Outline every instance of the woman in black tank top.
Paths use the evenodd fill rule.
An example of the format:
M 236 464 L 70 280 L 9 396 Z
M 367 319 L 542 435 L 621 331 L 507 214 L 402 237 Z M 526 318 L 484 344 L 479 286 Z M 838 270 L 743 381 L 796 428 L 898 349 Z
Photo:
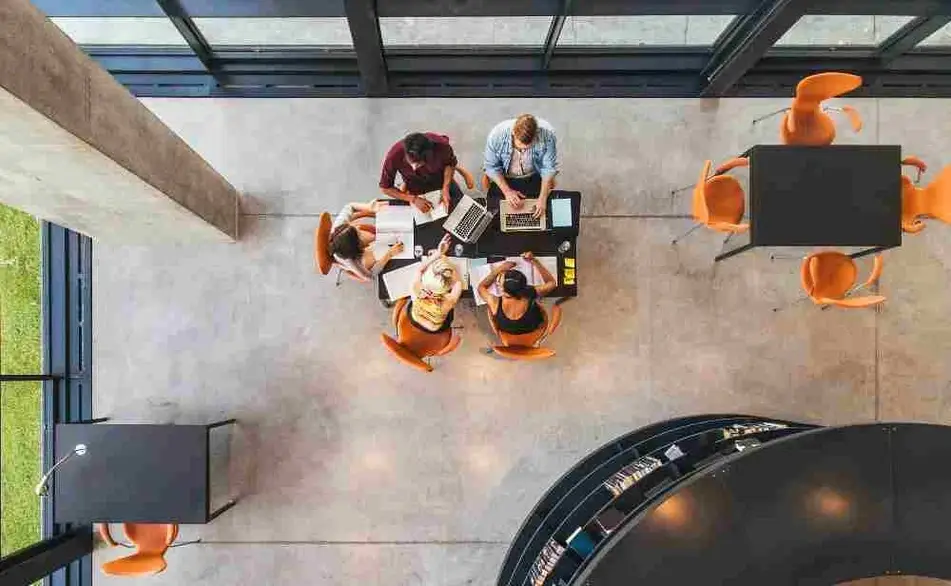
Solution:
M 536 286 L 529 285 L 526 275 L 514 268 L 515 263 L 509 262 L 501 263 L 494 267 L 492 272 L 479 284 L 479 294 L 486 300 L 491 314 L 499 331 L 514 335 L 530 333 L 540 328 L 545 323 L 545 316 L 539 304 L 540 298 L 554 290 L 557 284 L 554 276 L 540 263 L 536 260 L 531 252 L 526 252 L 521 256 L 533 264 L 533 270 L 542 276 L 544 282 Z M 497 281 L 502 294 L 498 296 L 493 294 L 489 288 Z

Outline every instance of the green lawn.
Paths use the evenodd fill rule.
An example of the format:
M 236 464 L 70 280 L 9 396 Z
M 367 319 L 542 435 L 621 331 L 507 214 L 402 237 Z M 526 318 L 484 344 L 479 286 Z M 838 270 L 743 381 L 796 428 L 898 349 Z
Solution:
M 41 472 L 40 455 L 41 390 L 39 383 L 3 383 L 0 387 L 0 497 L 0 557 L 40 539 L 40 502 L 32 490 Z M 38 222 L 32 217 L 0 204 L 0 372 L 11 374 L 40 373 L 40 235 Z

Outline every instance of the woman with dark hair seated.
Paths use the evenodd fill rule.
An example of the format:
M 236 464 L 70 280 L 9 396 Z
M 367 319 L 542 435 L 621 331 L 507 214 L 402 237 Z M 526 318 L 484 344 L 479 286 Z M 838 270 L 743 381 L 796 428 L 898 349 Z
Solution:
M 386 202 L 372 201 L 368 203 L 348 203 L 339 213 L 333 223 L 330 236 L 330 252 L 338 264 L 362 281 L 369 281 L 376 277 L 385 265 L 395 256 L 403 251 L 403 243 L 394 244 L 379 260 L 374 255 L 371 246 L 376 239 L 375 231 L 367 228 L 367 226 L 356 223 L 359 218 L 375 217 L 380 208 L 388 204 Z
M 529 285 L 526 275 L 514 268 L 516 264 L 511 262 L 499 263 L 478 286 L 479 294 L 486 302 L 490 313 L 498 330 L 510 334 L 525 334 L 535 331 L 544 324 L 545 317 L 539 305 L 540 299 L 554 290 L 557 285 L 556 278 L 534 256 L 530 251 L 522 254 L 522 258 L 532 263 L 533 268 L 543 277 L 544 283 L 534 286 Z M 501 297 L 492 294 L 490 288 L 493 282 L 497 282 L 502 293 Z

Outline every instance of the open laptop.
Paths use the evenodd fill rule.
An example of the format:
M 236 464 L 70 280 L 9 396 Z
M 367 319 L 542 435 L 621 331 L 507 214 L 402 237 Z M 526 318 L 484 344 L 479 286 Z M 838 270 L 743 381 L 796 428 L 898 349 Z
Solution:
M 473 243 L 477 241 L 491 222 L 494 216 L 487 208 L 468 195 L 464 195 L 443 224 L 444 229 L 460 240 L 467 243 Z
M 503 199 L 500 204 L 501 231 L 506 232 L 530 232 L 547 230 L 546 213 L 539 218 L 535 218 L 532 211 L 538 201 L 537 199 L 524 199 L 520 209 L 514 209 L 508 201 Z

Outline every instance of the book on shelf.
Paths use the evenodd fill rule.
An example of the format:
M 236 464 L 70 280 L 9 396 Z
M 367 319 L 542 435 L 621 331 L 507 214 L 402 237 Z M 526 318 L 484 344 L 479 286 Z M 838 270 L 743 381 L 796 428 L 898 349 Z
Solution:
M 764 421 L 763 422 L 745 423 L 736 423 L 723 428 L 723 439 L 729 439 L 735 437 L 739 437 L 775 430 L 788 428 L 788 424 Z
M 632 463 L 626 466 L 606 480 L 602 485 L 606 488 L 616 497 L 648 475 L 655 470 L 661 467 L 664 464 L 658 458 L 651 456 L 645 456 L 636 460 Z
M 596 543 L 592 537 L 580 526 L 570 535 L 566 541 L 568 547 L 584 559 L 590 556 L 595 551 Z
M 550 539 L 542 549 L 539 555 L 529 571 L 529 583 L 533 586 L 544 586 L 545 582 L 560 559 L 565 552 L 565 547 L 553 539 Z

